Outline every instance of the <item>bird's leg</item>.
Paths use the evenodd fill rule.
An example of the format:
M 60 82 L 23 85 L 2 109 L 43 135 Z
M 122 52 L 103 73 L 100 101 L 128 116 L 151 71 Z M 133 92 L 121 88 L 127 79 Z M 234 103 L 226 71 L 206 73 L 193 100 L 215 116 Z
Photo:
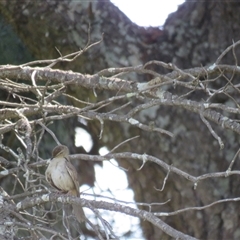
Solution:
M 65 194 L 63 195 L 68 194 L 68 191 L 56 190 L 58 191 L 54 191 L 55 194 L 60 195 Z

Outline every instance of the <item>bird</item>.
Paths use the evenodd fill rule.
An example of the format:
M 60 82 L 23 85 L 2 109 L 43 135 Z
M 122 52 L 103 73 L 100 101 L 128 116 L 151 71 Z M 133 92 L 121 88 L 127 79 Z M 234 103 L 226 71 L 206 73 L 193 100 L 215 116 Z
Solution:
M 62 192 L 72 196 L 79 197 L 80 197 L 79 186 L 78 174 L 75 168 L 70 161 L 69 156 L 69 150 L 67 146 L 63 145 L 58 145 L 53 149 L 52 153 L 52 157 L 48 166 L 46 170 L 45 175 L 46 179 L 51 186 Z M 79 223 L 83 223 L 86 219 L 84 212 L 82 207 L 76 204 L 72 204 L 73 210 L 73 212 L 77 219 Z

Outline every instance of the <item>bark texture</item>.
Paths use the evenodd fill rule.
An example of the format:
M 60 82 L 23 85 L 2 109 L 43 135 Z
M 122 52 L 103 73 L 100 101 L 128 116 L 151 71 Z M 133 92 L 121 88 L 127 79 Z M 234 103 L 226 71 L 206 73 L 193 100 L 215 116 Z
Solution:
M 55 66 L 64 69 L 69 69 L 83 73 L 95 73 L 108 67 L 116 67 L 135 66 L 151 60 L 160 60 L 166 62 L 172 62 L 180 68 L 187 68 L 213 63 L 225 48 L 240 39 L 240 14 L 240 3 L 236 2 L 202 1 L 196 2 L 188 1 L 179 7 L 178 11 L 170 15 L 162 29 L 154 28 L 145 29 L 134 24 L 117 8 L 107 1 L 16 1 L 12 0 L 10 5 L 7 1 L 0 1 L 0 12 L 6 22 L 12 26 L 35 59 L 47 59 L 59 57 L 55 47 L 64 55 L 85 47 L 89 25 L 91 25 L 91 40 L 100 39 L 103 32 L 104 38 L 101 44 L 80 56 L 77 60 L 70 64 L 61 63 Z M 212 124 L 213 127 L 223 139 L 226 148 L 220 150 L 217 142 L 212 136 L 198 115 L 176 107 L 167 107 L 159 106 L 143 111 L 140 115 L 140 121 L 146 124 L 153 124 L 173 132 L 177 136 L 172 139 L 166 136 L 155 133 L 147 133 L 136 128 L 122 124 L 110 123 L 105 125 L 103 140 L 99 143 L 96 138 L 100 131 L 99 123 L 89 122 L 87 129 L 93 137 L 95 143 L 92 152 L 96 153 L 100 146 L 105 145 L 110 149 L 122 141 L 136 135 L 141 137 L 122 146 L 119 150 L 146 153 L 160 158 L 170 164 L 196 176 L 210 172 L 225 171 L 237 150 L 239 136 Z M 134 191 L 136 201 L 146 203 L 171 201 L 165 205 L 152 207 L 152 211 L 174 211 L 187 206 L 202 206 L 222 198 L 235 197 L 239 196 L 239 177 L 233 176 L 226 178 L 208 180 L 200 182 L 194 191 L 192 183 L 170 172 L 164 191 L 157 191 L 154 187 L 161 189 L 166 172 L 152 163 L 147 163 L 141 171 L 137 171 L 141 163 L 120 160 L 120 165 L 130 170 L 127 173 L 129 185 Z M 170 217 L 161 218 L 173 227 L 180 231 L 200 239 L 240 239 L 239 222 L 239 203 L 230 203 L 217 205 L 207 210 L 189 212 Z M 146 239 L 153 240 L 170 238 L 148 222 L 140 222 Z M 70 92 L 77 95 L 81 94 L 83 99 L 89 98 L 94 100 L 94 93 L 83 88 L 75 89 L 69 88 Z M 94 179 L 93 168 L 84 165 L 89 177 L 85 176 L 83 181 L 92 186 Z M 74 133 L 71 126 L 78 126 L 77 120 L 66 130 L 71 133 L 68 139 L 62 138 L 73 146 Z M 235 64 L 233 56 L 229 53 L 224 59 L 225 63 Z M 138 82 L 149 76 L 132 75 Z M 59 124 L 52 129 L 60 128 L 59 134 L 65 137 L 64 130 Z M 98 91 L 98 99 L 102 98 L 109 93 Z M 225 95 L 216 100 L 223 102 L 229 100 Z M 201 94 L 196 93 L 192 98 L 201 100 Z M 239 168 L 239 162 L 235 162 L 235 169 Z M 235 49 L 237 57 L 240 49 Z M 165 71 L 159 67 L 158 72 Z

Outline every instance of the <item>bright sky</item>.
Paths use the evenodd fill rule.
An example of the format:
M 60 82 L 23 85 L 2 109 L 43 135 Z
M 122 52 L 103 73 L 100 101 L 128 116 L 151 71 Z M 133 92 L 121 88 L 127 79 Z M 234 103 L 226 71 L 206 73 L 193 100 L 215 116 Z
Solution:
M 162 26 L 164 23 L 169 14 L 176 11 L 178 6 L 179 5 L 186 1 L 184 0 L 111 0 L 111 2 L 115 4 L 118 8 L 128 16 L 131 20 L 132 21 L 141 26 Z

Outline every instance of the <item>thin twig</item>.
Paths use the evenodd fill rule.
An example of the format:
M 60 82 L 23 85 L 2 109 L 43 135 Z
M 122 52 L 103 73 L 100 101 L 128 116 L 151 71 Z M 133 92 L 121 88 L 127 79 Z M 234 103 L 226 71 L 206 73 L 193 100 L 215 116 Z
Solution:
M 128 142 L 137 138 L 139 138 L 139 135 L 138 135 L 136 136 L 135 136 L 125 140 L 125 141 L 122 142 L 117 145 L 108 152 L 108 154 L 112 153 L 118 148 L 124 144 Z
M 199 110 L 200 117 L 201 119 L 205 124 L 214 138 L 218 141 L 220 148 L 221 149 L 225 148 L 224 147 L 224 144 L 222 140 L 221 139 L 212 128 L 210 124 L 205 118 L 203 114 L 203 113 L 202 109 L 200 112 Z
M 234 156 L 226 172 L 226 176 L 228 176 L 229 172 L 231 172 L 233 165 L 235 162 L 235 161 L 239 155 L 240 151 L 240 147 L 237 152 Z
M 200 207 L 190 207 L 182 209 L 172 212 L 167 213 L 167 212 L 154 213 L 155 216 L 171 216 L 175 215 L 188 211 L 198 211 L 203 210 L 207 208 L 211 207 L 217 204 L 228 202 L 236 202 L 240 201 L 240 197 L 238 198 L 224 199 L 216 201 L 210 204 Z

